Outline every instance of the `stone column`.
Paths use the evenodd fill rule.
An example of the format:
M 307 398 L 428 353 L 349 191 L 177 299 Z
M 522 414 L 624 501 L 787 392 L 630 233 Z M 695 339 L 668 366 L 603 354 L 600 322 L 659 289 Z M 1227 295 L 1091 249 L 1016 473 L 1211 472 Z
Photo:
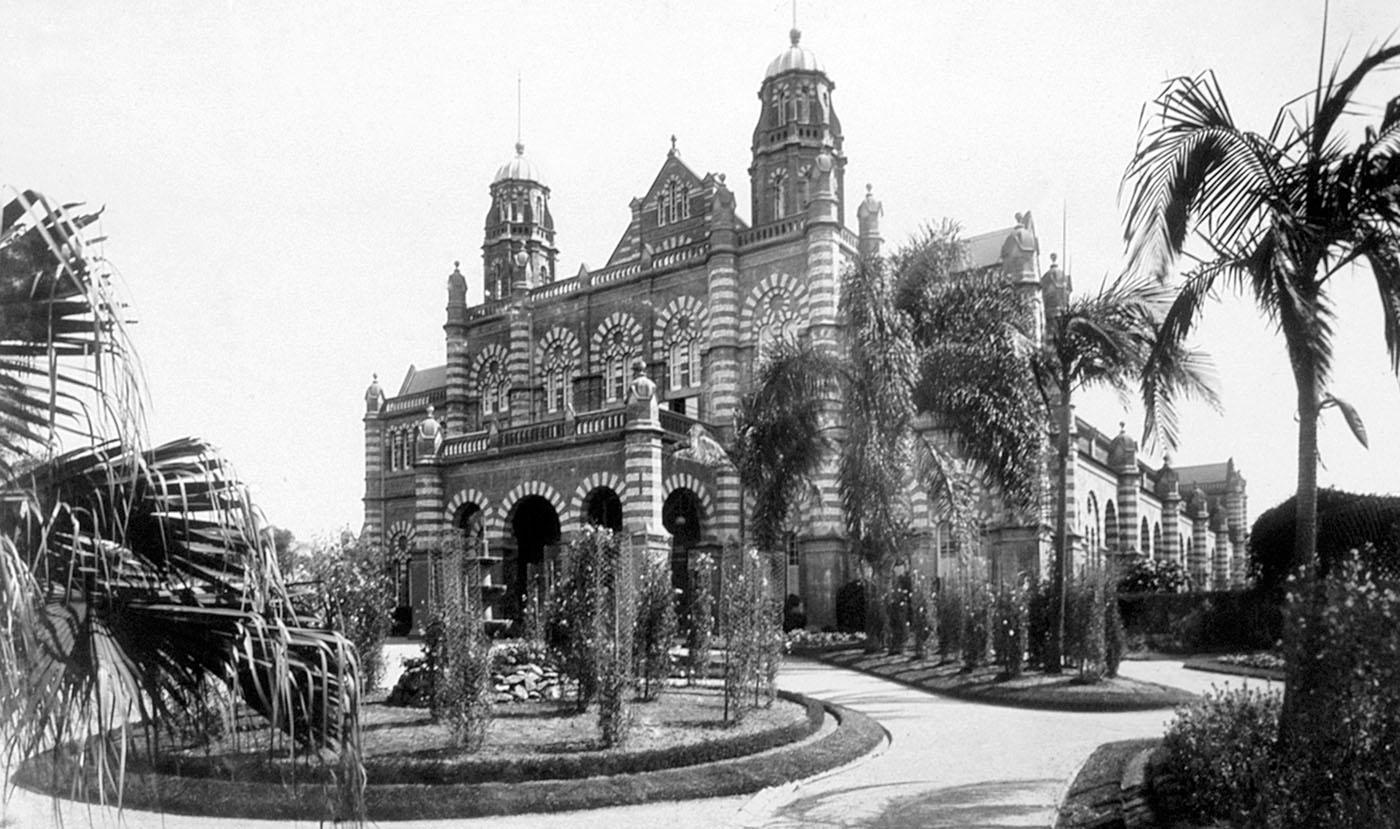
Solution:
M 1120 433 L 1111 444 L 1110 461 L 1117 478 L 1117 489 L 1116 496 L 1119 544 L 1121 553 L 1134 554 L 1138 552 L 1140 531 L 1139 524 L 1139 493 L 1141 476 L 1137 460 L 1137 444 L 1126 432 L 1125 427 L 1120 425 Z
M 808 207 L 805 233 L 808 295 L 808 334 L 815 347 L 835 350 L 839 345 L 837 321 L 839 301 L 841 256 L 839 207 L 833 184 L 834 159 L 829 153 L 824 153 L 816 158 L 816 191 Z M 819 499 L 806 516 L 809 534 L 813 537 L 837 538 L 843 535 L 844 525 L 837 483 L 838 453 L 834 448 L 824 456 L 812 478 Z M 824 402 L 821 425 L 832 430 L 840 424 L 841 401 L 832 397 Z M 836 429 L 835 438 L 839 442 L 844 435 Z
M 384 514 L 383 493 L 383 480 L 385 449 L 384 444 L 384 430 L 380 415 L 384 400 L 384 395 L 375 374 L 365 394 L 366 409 L 363 419 L 364 431 L 364 463 L 365 471 L 364 518 L 361 534 L 369 543 L 383 545 Z
M 1214 549 L 1212 573 L 1212 587 L 1216 590 L 1230 590 L 1231 552 L 1229 540 L 1228 522 L 1224 507 L 1220 506 L 1211 521 L 1211 528 L 1214 544 Z
M 1248 531 L 1245 492 L 1246 481 L 1235 469 L 1231 459 L 1227 474 L 1228 488 L 1226 498 L 1226 509 L 1228 513 L 1229 537 L 1231 551 L 1230 584 L 1232 588 L 1244 588 L 1247 577 L 1247 551 Z
M 716 428 L 721 444 L 732 445 L 733 421 L 739 395 L 739 375 L 737 358 L 740 303 L 736 264 L 737 236 L 733 194 L 727 189 L 722 173 L 718 178 L 711 219 L 710 247 L 707 265 L 709 335 L 703 362 L 707 393 L 702 398 L 704 403 L 700 417 Z
M 633 362 L 633 378 L 627 397 L 624 472 L 628 496 L 622 507 L 623 530 L 630 535 L 635 554 L 664 559 L 670 555 L 670 535 L 663 527 L 662 435 L 655 384 L 645 376 L 645 363 L 639 359 Z
M 466 409 L 467 405 L 468 370 L 466 352 L 467 339 L 466 312 L 466 282 L 460 271 L 460 262 L 454 262 L 454 270 L 448 280 L 448 292 L 447 319 L 445 324 L 446 386 L 445 421 L 448 434 L 461 434 L 466 431 L 467 421 Z
M 1174 487 L 1162 500 L 1162 533 L 1161 544 L 1155 556 L 1159 561 L 1176 563 L 1180 567 L 1183 563 L 1183 555 L 1179 527 L 1180 505 L 1182 499 Z
M 532 414 L 534 390 L 531 383 L 532 353 L 532 311 L 529 294 L 528 271 L 528 255 L 522 250 L 515 254 L 516 265 L 513 277 L 511 303 L 509 314 L 509 350 L 507 366 L 511 387 L 509 393 L 511 426 L 529 423 Z
M 734 467 L 727 463 L 714 469 L 716 484 L 715 516 L 712 523 L 714 540 L 722 545 L 732 541 L 737 543 L 741 535 L 741 498 L 739 477 Z
M 1189 505 L 1189 514 L 1192 524 L 1192 544 L 1187 563 L 1187 570 L 1195 590 L 1205 590 L 1210 586 L 1210 571 L 1209 566 L 1211 553 L 1209 538 L 1209 516 L 1207 500 L 1204 492 L 1198 488 L 1193 491 Z

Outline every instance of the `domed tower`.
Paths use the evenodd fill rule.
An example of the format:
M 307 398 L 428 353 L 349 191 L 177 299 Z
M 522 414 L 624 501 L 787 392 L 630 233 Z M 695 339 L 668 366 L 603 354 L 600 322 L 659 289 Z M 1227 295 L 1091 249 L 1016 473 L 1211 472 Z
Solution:
M 844 169 L 846 160 L 842 152 L 842 134 L 839 120 L 831 104 L 832 83 L 813 52 L 800 46 L 800 31 L 795 28 L 790 31 L 791 45 L 769 64 L 758 95 L 761 102 L 761 113 L 753 135 L 753 160 L 750 168 L 753 226 L 759 226 L 802 213 L 815 192 L 818 173 L 815 163 L 820 154 L 827 152 L 835 163 L 831 172 L 839 222 L 844 226 Z
M 488 301 L 504 299 L 523 284 L 526 289 L 552 282 L 555 278 L 557 249 L 554 244 L 554 224 L 549 208 L 549 188 L 543 185 L 540 170 L 525 157 L 523 143 L 516 142 L 516 156 L 499 167 L 490 186 L 491 205 L 486 218 L 483 251 L 485 297 Z

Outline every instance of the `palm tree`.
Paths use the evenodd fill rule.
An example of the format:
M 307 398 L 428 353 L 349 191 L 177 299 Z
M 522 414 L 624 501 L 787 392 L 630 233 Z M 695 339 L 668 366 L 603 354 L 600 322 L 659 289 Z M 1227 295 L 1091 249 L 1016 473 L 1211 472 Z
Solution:
M 1034 494 L 1041 422 L 1021 331 L 1022 304 L 1006 281 L 961 273 L 963 255 L 955 224 L 931 228 L 888 261 L 865 258 L 844 273 L 841 297 L 845 339 L 838 350 L 806 344 L 778 345 L 760 366 L 753 389 L 742 401 L 737 418 L 736 452 L 742 482 L 754 498 L 753 521 L 756 540 L 774 542 L 793 504 L 833 444 L 838 446 L 837 482 L 851 545 L 883 580 L 907 543 L 912 519 L 909 489 L 916 481 L 947 503 L 955 523 L 969 534 L 974 533 L 977 484 L 993 484 L 1017 504 L 1028 504 Z M 934 413 L 941 427 L 958 431 L 964 457 L 957 457 L 946 447 L 916 438 L 914 427 L 916 413 Z
M 1170 290 L 1154 279 L 1130 278 L 1124 275 L 1104 286 L 1097 294 L 1074 296 L 1047 320 L 1044 346 L 1032 361 L 1045 408 L 1056 420 L 1057 475 L 1072 462 L 1070 439 L 1074 392 L 1094 386 L 1109 386 L 1126 399 L 1135 385 L 1140 384 L 1145 408 L 1144 440 L 1149 439 L 1160 428 L 1167 445 L 1175 446 L 1178 438 L 1176 400 L 1182 395 L 1200 398 L 1218 409 L 1219 399 L 1206 357 L 1177 343 L 1156 348 L 1159 321 L 1172 296 Z M 1062 479 L 1056 484 L 1055 555 L 1052 576 L 1054 597 L 1054 637 L 1047 659 L 1049 672 L 1059 673 L 1064 643 L 1065 605 L 1069 542 L 1067 493 Z
M 1337 66 L 1323 81 L 1324 58 L 1319 58 L 1317 89 L 1283 108 L 1266 136 L 1237 126 L 1213 73 L 1171 80 L 1146 112 L 1135 154 L 1123 181 L 1131 189 L 1124 224 L 1131 266 L 1167 281 L 1192 239 L 1205 251 L 1180 278 L 1176 298 L 1163 323 L 1163 346 L 1186 339 L 1208 299 L 1222 288 L 1251 296 L 1262 314 L 1282 333 L 1295 381 L 1298 423 L 1295 564 L 1304 568 L 1303 596 L 1316 605 L 1317 423 L 1322 409 L 1337 405 L 1364 444 L 1356 413 L 1328 392 L 1332 355 L 1333 310 L 1328 291 L 1332 277 L 1356 262 L 1368 264 L 1380 295 L 1385 339 L 1393 370 L 1400 371 L 1400 96 L 1389 101 L 1378 128 L 1367 128 L 1361 141 L 1350 146 L 1341 128 L 1342 115 L 1355 111 L 1354 96 L 1371 74 L 1400 62 L 1400 46 L 1384 46 L 1369 53 L 1344 77 Z M 1291 636 L 1283 731 L 1295 728 L 1312 686 L 1302 668 L 1311 646 Z
M 292 751 L 328 749 L 341 767 L 336 775 L 357 810 L 364 782 L 359 759 L 357 657 L 343 635 L 306 625 L 292 611 L 278 567 L 271 530 L 228 465 L 203 442 L 185 439 L 147 450 L 142 436 L 143 395 L 140 370 L 125 332 L 124 312 L 86 230 L 98 217 L 76 205 L 55 206 L 37 193 L 16 193 L 0 212 L 0 628 L 0 729 L 6 769 L 51 748 L 78 747 L 83 757 L 73 782 L 81 790 L 94 782 L 101 797 L 121 779 L 130 724 L 166 724 L 203 700 L 211 687 L 222 687 L 265 716 Z

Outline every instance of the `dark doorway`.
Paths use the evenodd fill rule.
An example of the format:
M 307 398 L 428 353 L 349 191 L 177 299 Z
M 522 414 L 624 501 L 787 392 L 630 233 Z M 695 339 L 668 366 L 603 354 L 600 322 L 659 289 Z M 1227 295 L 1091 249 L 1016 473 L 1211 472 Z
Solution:
M 698 496 L 689 488 L 678 488 L 668 496 L 663 506 L 663 526 L 672 535 L 671 563 L 671 582 L 674 590 L 679 591 L 681 611 L 688 607 L 690 598 L 689 567 L 690 550 L 699 543 L 702 537 L 702 507 Z
M 505 609 L 510 618 L 519 619 L 525 597 L 541 589 L 545 577 L 546 551 L 555 549 L 561 537 L 558 513 L 548 499 L 538 495 L 529 495 L 518 501 L 512 512 L 511 526 L 516 545 L 514 556 L 507 555 L 504 565 L 503 579 L 509 590 Z

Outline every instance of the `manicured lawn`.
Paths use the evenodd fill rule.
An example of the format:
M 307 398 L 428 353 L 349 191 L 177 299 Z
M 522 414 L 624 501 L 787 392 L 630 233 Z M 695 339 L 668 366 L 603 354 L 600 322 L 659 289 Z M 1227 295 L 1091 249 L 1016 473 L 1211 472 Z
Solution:
M 1119 677 L 1092 684 L 1081 683 L 1073 670 L 1055 676 L 1028 670 L 1017 678 L 1001 679 L 999 666 L 982 666 L 966 672 L 960 662 L 941 662 L 935 657 L 922 661 L 907 655 L 866 654 L 861 646 L 852 648 L 818 650 L 807 653 L 795 652 L 827 663 L 862 671 L 932 692 L 985 703 L 1038 709 L 1100 711 L 1170 708 L 1193 701 L 1194 695 L 1176 688 Z

